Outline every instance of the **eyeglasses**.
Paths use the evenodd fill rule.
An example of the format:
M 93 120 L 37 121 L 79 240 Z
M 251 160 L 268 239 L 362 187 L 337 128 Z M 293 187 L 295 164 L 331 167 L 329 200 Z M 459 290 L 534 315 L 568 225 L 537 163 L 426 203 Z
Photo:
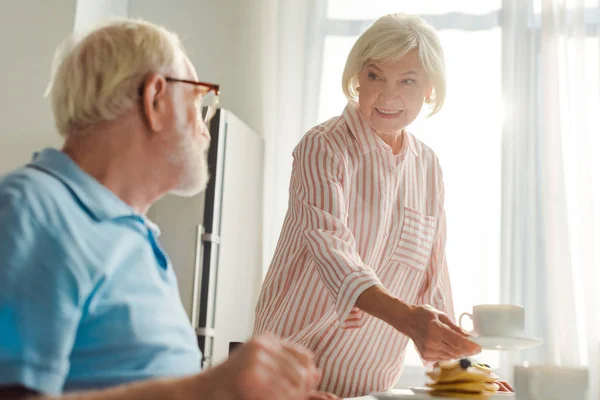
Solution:
M 220 92 L 219 85 L 197 81 L 191 80 L 180 79 L 169 77 L 165 77 L 166 81 L 171 82 L 175 82 L 191 84 L 202 88 L 202 98 L 201 111 L 203 122 L 208 123 L 214 116 L 219 103 L 219 98 Z

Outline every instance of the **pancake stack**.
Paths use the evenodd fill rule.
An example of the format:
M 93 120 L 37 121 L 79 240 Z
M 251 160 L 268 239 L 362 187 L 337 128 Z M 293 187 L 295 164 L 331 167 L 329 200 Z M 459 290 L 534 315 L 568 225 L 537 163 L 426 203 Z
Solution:
M 430 395 L 438 397 L 462 398 L 473 399 L 485 399 L 493 395 L 499 390 L 499 386 L 495 383 L 498 379 L 489 366 L 482 364 L 476 364 L 467 359 L 452 361 L 442 363 L 427 374 L 434 382 L 426 384 L 431 390 Z

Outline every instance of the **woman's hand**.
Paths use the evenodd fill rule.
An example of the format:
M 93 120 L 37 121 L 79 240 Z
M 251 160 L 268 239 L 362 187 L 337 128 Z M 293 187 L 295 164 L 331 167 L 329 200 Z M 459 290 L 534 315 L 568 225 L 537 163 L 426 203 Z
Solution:
M 309 400 L 341 400 L 339 397 L 330 393 L 314 391 L 310 393 Z
M 400 330 L 412 339 L 422 358 L 426 361 L 435 361 L 459 359 L 477 354 L 481 351 L 481 347 L 467 339 L 469 335 L 459 327 L 454 324 L 447 315 L 430 306 L 418 306 L 412 308 L 408 313 L 408 320 Z
M 494 382 L 499 386 L 499 388 L 498 392 L 510 392 L 514 393 L 515 391 L 511 385 L 507 382 L 503 381 L 496 381 L 498 382 Z
M 467 357 L 481 352 L 481 347 L 467 339 L 469 335 L 453 323 L 447 315 L 430 306 L 410 306 L 396 298 L 381 286 L 372 286 L 364 291 L 359 297 L 356 304 L 358 308 L 390 324 L 400 332 L 411 338 L 425 361 L 440 361 L 457 359 Z

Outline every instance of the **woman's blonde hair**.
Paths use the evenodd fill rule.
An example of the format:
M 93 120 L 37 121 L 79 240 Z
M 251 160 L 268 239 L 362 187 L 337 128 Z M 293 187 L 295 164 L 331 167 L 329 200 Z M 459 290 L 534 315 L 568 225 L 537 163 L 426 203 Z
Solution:
M 446 82 L 443 50 L 438 36 L 432 27 L 419 16 L 398 13 L 383 16 L 372 24 L 358 39 L 349 53 L 343 73 L 342 84 L 343 91 L 348 100 L 356 104 L 358 103 L 358 75 L 369 61 L 384 62 L 396 62 L 413 49 L 417 49 L 419 59 L 432 83 L 433 89 L 430 102 L 431 108 L 429 115 L 437 113 L 442 107 L 446 92 Z
M 51 78 L 46 94 L 50 99 L 56 127 L 61 135 L 67 137 L 76 128 L 99 122 L 112 120 L 132 107 L 139 99 L 139 89 L 147 75 L 153 72 L 164 73 L 173 69 L 177 62 L 184 54 L 181 42 L 175 34 L 161 27 L 142 20 L 118 19 L 102 24 L 80 38 L 70 37 L 56 50 Z

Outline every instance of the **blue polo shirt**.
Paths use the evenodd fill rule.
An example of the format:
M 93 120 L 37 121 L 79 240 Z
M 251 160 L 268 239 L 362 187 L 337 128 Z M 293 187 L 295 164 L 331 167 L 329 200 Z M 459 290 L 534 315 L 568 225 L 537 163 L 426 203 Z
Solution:
M 21 385 L 41 393 L 56 394 L 65 391 L 105 387 L 148 378 L 182 376 L 199 372 L 201 359 L 195 336 L 180 300 L 175 276 L 171 264 L 157 242 L 158 228 L 122 201 L 108 189 L 83 171 L 65 153 L 47 148 L 35 156 L 32 163 L 0 178 L 0 385 Z

